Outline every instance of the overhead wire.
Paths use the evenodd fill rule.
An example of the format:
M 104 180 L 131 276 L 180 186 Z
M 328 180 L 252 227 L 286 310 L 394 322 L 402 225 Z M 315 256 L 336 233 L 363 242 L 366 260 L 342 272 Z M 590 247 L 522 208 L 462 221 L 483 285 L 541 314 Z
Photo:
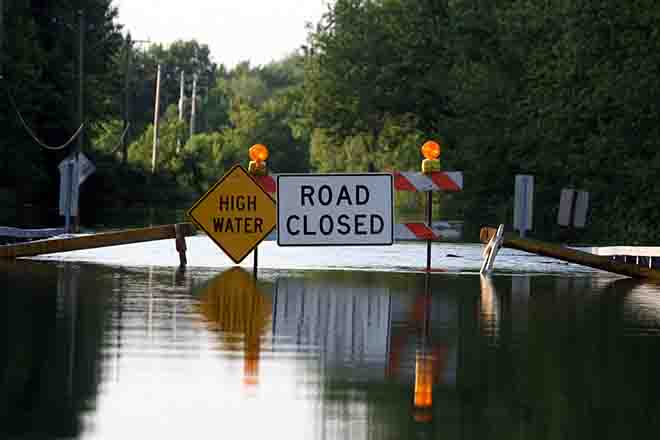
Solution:
M 2 81 L 1 81 L 8 96 L 10 103 L 23 127 L 28 134 L 37 144 L 46 149 L 52 151 L 59 151 L 66 148 L 75 140 L 76 140 L 83 130 L 86 123 L 82 123 L 68 141 L 61 145 L 54 147 L 47 144 L 41 140 L 29 126 L 25 120 L 17 105 L 9 87 Z
M 115 153 L 123 146 L 124 140 L 129 130 L 131 125 L 129 121 L 124 131 L 121 135 L 118 144 L 111 150 L 110 154 L 114 154 Z

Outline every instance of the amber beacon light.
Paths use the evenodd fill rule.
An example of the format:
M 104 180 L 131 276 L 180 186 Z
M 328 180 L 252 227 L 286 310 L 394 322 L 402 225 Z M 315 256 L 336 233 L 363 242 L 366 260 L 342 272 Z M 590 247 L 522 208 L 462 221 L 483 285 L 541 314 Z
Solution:
M 248 151 L 251 161 L 249 165 L 249 173 L 255 175 L 262 175 L 266 174 L 266 161 L 269 157 L 269 153 L 268 149 L 265 145 L 261 144 L 255 144 Z
M 428 141 L 423 144 L 421 149 L 422 155 L 427 159 L 432 160 L 436 160 L 439 158 L 441 151 L 441 147 L 437 142 L 433 141 Z
M 261 144 L 254 144 L 249 150 L 249 156 L 251 160 L 258 162 L 264 162 L 268 159 L 269 155 L 268 149 L 265 145 Z
M 441 151 L 440 144 L 434 141 L 426 141 L 421 148 L 421 152 L 425 159 L 422 163 L 422 173 L 427 174 L 431 173 L 435 171 L 440 171 L 440 165 L 439 158 Z

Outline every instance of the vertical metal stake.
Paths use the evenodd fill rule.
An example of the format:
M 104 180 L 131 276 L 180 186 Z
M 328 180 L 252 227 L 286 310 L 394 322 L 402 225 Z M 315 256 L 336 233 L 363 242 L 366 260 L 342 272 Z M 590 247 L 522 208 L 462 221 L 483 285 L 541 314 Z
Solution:
M 65 182 L 67 183 L 65 205 L 65 231 L 68 235 L 72 232 L 71 221 L 72 201 L 73 193 L 73 164 L 71 161 L 67 161 L 66 168 L 66 177 Z
M 427 272 L 425 276 L 425 303 L 424 318 L 425 316 L 424 323 L 424 337 L 423 341 L 426 342 L 426 338 L 430 337 L 429 336 L 430 322 L 430 315 L 431 293 L 431 285 L 430 272 Z
M 427 195 L 427 209 L 426 216 L 427 226 L 432 229 L 432 216 L 433 192 L 428 190 Z M 426 271 L 429 272 L 431 271 L 431 257 L 432 241 L 430 238 L 427 242 L 427 260 Z
M 253 262 L 253 275 L 256 281 L 257 277 L 258 267 L 258 247 L 259 246 L 255 247 L 253 254 L 254 257 Z

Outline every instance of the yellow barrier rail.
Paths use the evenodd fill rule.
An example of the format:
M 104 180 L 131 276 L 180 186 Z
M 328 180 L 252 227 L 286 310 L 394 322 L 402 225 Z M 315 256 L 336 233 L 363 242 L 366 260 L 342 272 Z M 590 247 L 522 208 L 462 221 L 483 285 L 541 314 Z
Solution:
M 30 257 L 55 253 L 97 248 L 136 243 L 170 239 L 176 239 L 182 266 L 185 266 L 185 237 L 195 235 L 196 229 L 192 223 L 182 223 L 174 225 L 165 225 L 136 229 L 79 236 L 41 240 L 24 243 L 0 246 L 0 258 L 13 259 L 23 257 Z

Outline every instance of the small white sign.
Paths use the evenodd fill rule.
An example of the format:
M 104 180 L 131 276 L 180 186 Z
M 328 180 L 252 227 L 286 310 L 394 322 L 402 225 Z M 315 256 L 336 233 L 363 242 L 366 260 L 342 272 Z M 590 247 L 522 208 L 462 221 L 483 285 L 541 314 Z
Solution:
M 515 175 L 515 193 L 514 216 L 514 229 L 519 231 L 524 238 L 525 232 L 533 229 L 533 216 L 534 182 L 534 176 L 528 175 Z
M 578 228 L 583 228 L 586 226 L 588 209 L 589 203 L 589 192 L 583 191 L 577 191 L 577 196 L 575 205 L 574 220 L 574 226 Z
M 277 187 L 278 231 L 278 245 L 283 246 L 338 246 L 393 245 L 393 179 L 391 174 L 371 174 L 301 174 L 279 175 Z

